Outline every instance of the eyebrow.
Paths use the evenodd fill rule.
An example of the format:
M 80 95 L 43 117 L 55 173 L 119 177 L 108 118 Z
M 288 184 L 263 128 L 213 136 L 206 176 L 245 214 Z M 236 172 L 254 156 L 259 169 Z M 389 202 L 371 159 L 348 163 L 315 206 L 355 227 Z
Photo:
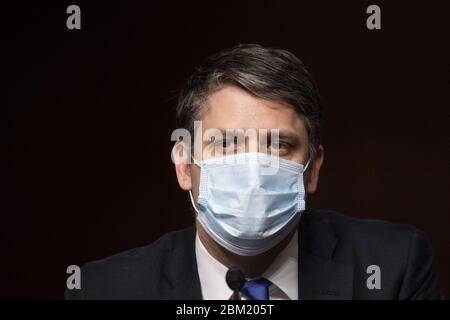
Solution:
M 280 141 L 285 140 L 283 141 L 288 141 L 293 145 L 299 145 L 302 143 L 302 139 L 299 136 L 299 135 L 292 131 L 288 130 L 280 130 L 279 133 L 279 139 Z
M 293 144 L 299 144 L 301 143 L 303 139 L 300 139 L 298 135 L 295 131 L 283 129 L 279 129 L 279 140 L 285 140 L 289 141 Z M 240 129 L 230 128 L 226 129 L 222 128 L 215 128 L 222 132 L 223 137 L 226 137 L 226 132 L 227 130 L 231 131 L 238 130 L 243 130 L 244 132 L 249 129 Z M 267 131 L 268 137 L 268 141 L 270 141 L 271 137 L 271 130 L 277 130 L 273 128 L 271 129 L 266 129 Z M 258 133 L 259 135 L 259 129 L 255 129 Z

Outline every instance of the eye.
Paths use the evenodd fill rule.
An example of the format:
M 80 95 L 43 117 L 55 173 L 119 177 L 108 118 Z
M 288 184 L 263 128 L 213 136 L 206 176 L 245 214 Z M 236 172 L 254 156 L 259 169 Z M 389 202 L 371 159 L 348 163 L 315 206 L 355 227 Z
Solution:
M 292 146 L 288 143 L 279 141 L 278 147 L 276 144 L 270 145 L 270 148 L 275 150 L 278 149 L 288 149 Z
M 230 150 L 235 148 L 236 144 L 234 140 L 232 139 L 221 139 L 223 140 L 219 140 L 214 143 L 215 148 L 221 148 L 224 150 Z
M 280 156 L 281 155 L 285 155 L 291 151 L 292 145 L 289 143 L 280 141 L 278 145 L 274 144 L 269 146 L 270 152 L 278 152 Z
M 222 143 L 222 147 L 225 149 L 230 149 L 235 147 L 235 141 L 231 139 L 227 139 L 229 140 L 223 140 Z

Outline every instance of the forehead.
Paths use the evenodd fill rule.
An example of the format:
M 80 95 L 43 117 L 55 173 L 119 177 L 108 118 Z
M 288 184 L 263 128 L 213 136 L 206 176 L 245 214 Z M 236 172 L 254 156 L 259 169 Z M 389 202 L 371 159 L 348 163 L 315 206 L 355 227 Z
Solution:
M 202 111 L 203 129 L 215 128 L 222 129 L 278 129 L 281 131 L 288 132 L 302 136 L 306 136 L 306 129 L 302 119 L 295 111 L 292 106 L 275 101 L 258 98 L 238 87 L 229 85 L 224 87 L 210 95 L 207 100 Z

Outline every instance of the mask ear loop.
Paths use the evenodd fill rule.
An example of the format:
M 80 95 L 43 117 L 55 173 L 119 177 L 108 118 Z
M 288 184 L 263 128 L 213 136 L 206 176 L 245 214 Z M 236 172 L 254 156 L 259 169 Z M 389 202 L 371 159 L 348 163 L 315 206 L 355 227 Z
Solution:
M 195 204 L 194 198 L 193 197 L 192 190 L 189 190 L 189 193 L 192 205 L 194 209 L 198 216 L 199 212 L 199 211 L 196 205 Z M 193 162 L 200 168 L 201 167 L 200 165 L 194 157 L 192 157 Z
M 308 168 L 310 163 L 310 161 L 309 159 L 303 170 L 303 174 Z
M 200 168 L 201 168 L 201 166 L 193 156 L 192 158 L 193 162 Z
M 198 216 L 199 212 L 199 211 L 195 204 L 193 197 L 192 192 L 193 191 L 189 190 L 189 193 L 192 205 L 194 209 Z

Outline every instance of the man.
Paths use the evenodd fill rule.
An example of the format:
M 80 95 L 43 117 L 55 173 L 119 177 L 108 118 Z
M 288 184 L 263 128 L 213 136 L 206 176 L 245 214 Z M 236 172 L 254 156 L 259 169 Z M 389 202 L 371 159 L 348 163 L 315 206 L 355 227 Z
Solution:
M 166 235 L 150 245 L 87 264 L 82 268 L 81 290 L 66 290 L 66 298 L 85 299 L 229 299 L 235 297 L 243 299 L 441 299 L 432 267 L 431 249 L 423 234 L 411 226 L 392 224 L 380 221 L 355 219 L 333 212 L 305 209 L 306 194 L 316 192 L 321 167 L 324 160 L 324 148 L 319 144 L 320 110 L 318 92 L 312 78 L 300 60 L 289 52 L 255 45 L 239 45 L 210 57 L 187 81 L 179 96 L 177 116 L 180 125 L 188 134 L 175 143 L 173 155 L 178 182 L 181 188 L 189 193 L 196 218 L 194 227 Z M 229 268 L 235 268 L 242 279 L 236 293 L 227 285 L 226 276 Z

